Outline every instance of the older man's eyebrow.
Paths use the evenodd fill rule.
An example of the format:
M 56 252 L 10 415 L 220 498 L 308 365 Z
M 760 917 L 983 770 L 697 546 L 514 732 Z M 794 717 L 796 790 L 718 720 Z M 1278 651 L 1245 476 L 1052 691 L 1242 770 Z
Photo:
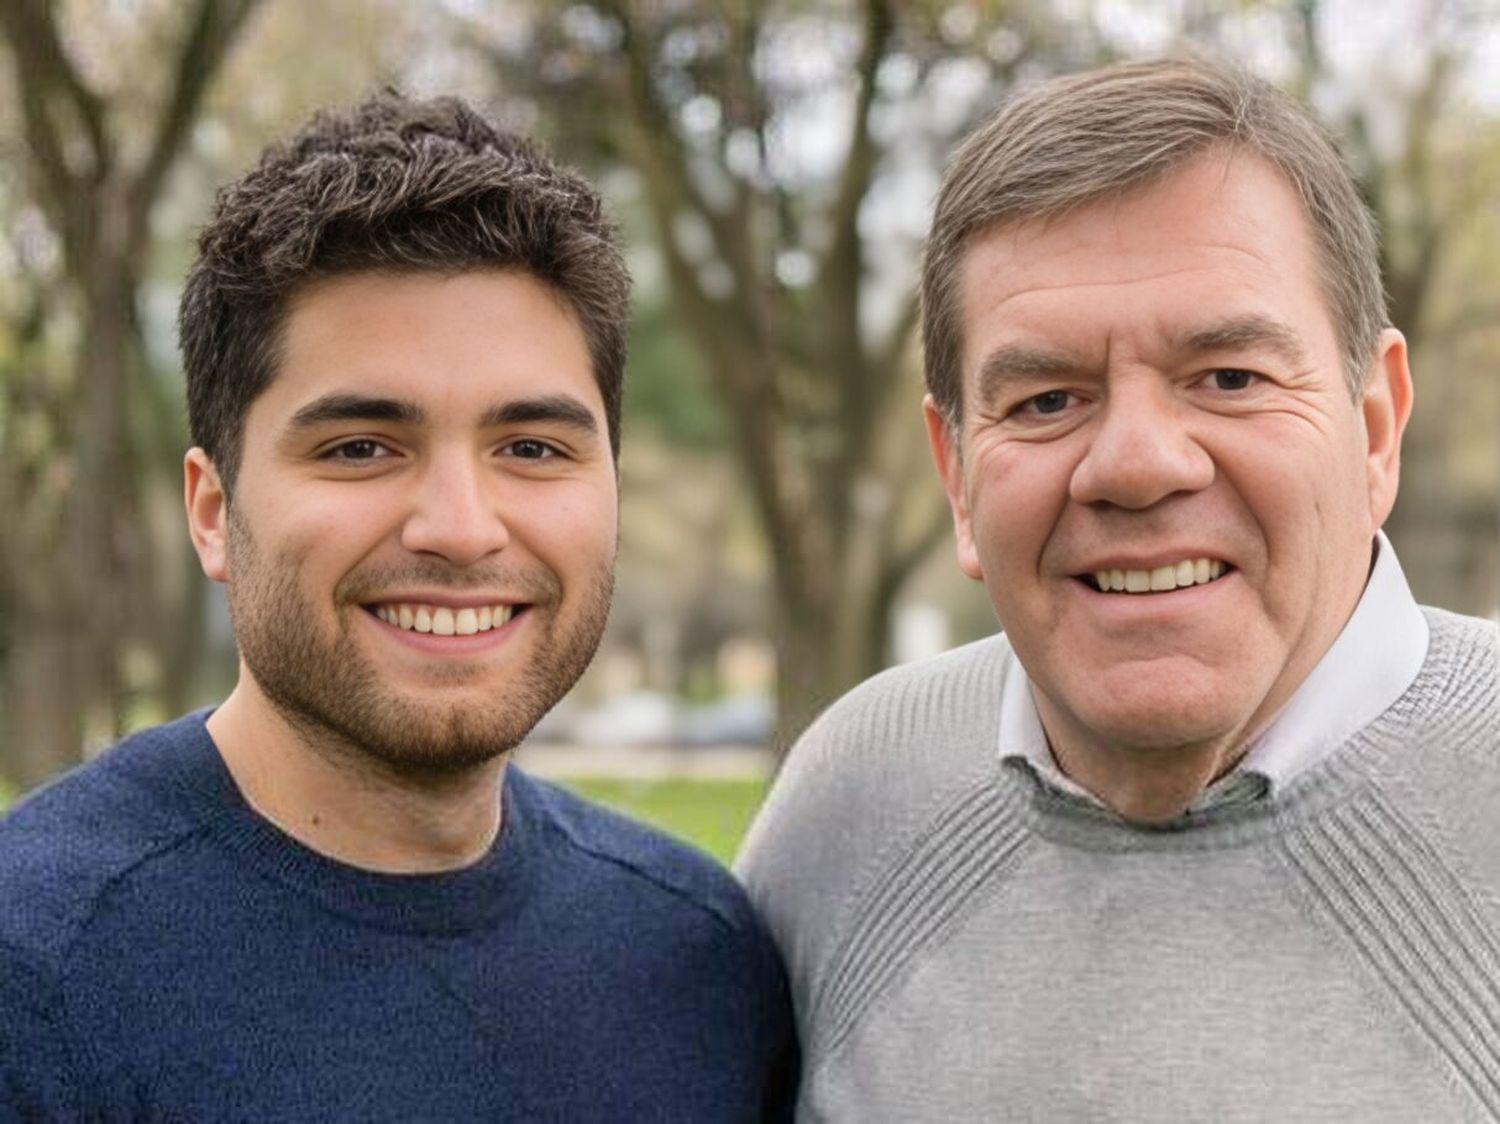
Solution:
M 409 425 L 420 425 L 425 419 L 425 414 L 421 407 L 411 402 L 393 398 L 343 393 L 330 393 L 313 400 L 297 410 L 287 425 L 287 432 L 294 434 L 335 422 L 382 422 Z
M 1075 358 L 1059 351 L 1019 344 L 1007 344 L 996 348 L 985 357 L 979 371 L 977 391 L 979 404 L 993 403 L 1004 398 L 1010 386 L 1018 382 L 1032 383 L 1053 379 L 1065 378 L 1077 373 L 1080 365 Z
M 1184 334 L 1178 341 L 1179 350 L 1191 353 L 1236 352 L 1255 350 L 1267 350 L 1291 367 L 1300 369 L 1308 364 L 1307 354 L 1297 334 L 1291 328 L 1278 321 L 1258 314 L 1231 318 L 1194 329 Z
M 598 423 L 594 414 L 583 402 L 569 395 L 552 395 L 512 400 L 492 407 L 482 416 L 481 425 L 486 428 L 533 423 L 561 424 L 591 434 L 598 434 Z

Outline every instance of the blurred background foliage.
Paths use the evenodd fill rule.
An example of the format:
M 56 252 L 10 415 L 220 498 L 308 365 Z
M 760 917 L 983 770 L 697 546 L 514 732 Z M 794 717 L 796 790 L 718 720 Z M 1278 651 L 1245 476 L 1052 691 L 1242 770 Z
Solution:
M 1195 48 L 1237 58 L 1311 101 L 1341 138 L 1382 227 L 1393 318 L 1411 340 L 1419 393 L 1399 503 L 1388 528 L 1421 600 L 1484 616 L 1497 612 L 1497 480 L 1500 463 L 1500 11 L 1493 0 L 1068 0 L 595 0 L 591 2 L 334 0 L 6 0 L 0 7 L 0 522 L 0 776 L 24 790 L 130 729 L 223 697 L 235 665 L 222 597 L 201 578 L 180 519 L 180 462 L 187 440 L 173 320 L 179 286 L 215 188 L 320 104 L 349 102 L 386 83 L 415 94 L 461 93 L 543 139 L 602 186 L 623 228 L 638 292 L 627 393 L 619 596 L 600 660 L 541 735 L 572 737 L 570 723 L 622 699 L 603 726 L 643 741 L 677 736 L 659 700 L 697 704 L 696 740 L 786 741 L 830 698 L 880 667 L 994 630 L 986 599 L 952 565 L 947 516 L 919 424 L 914 282 L 932 198 L 950 147 L 1012 87 L 1116 58 Z

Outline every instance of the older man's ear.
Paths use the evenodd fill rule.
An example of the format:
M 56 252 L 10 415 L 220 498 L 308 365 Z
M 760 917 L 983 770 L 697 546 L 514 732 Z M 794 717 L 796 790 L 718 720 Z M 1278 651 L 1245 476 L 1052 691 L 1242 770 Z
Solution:
M 973 535 L 967 498 L 960 444 L 961 437 L 947 421 L 930 394 L 923 399 L 923 413 L 931 452 L 946 493 L 954 521 L 957 557 L 960 568 L 971 579 L 982 580 L 983 574 Z
M 1384 524 L 1394 506 L 1399 484 L 1401 441 L 1413 407 L 1413 384 L 1405 338 L 1399 330 L 1388 328 L 1382 332 L 1360 405 L 1367 439 L 1367 469 L 1372 534 Z

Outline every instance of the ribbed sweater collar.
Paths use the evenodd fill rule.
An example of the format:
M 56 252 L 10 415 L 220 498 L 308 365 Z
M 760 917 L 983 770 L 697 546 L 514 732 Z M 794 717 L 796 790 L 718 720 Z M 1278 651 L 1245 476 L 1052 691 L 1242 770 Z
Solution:
M 1236 767 L 1193 800 L 1193 811 L 1256 801 L 1291 784 L 1300 774 L 1315 767 L 1357 731 L 1390 707 L 1413 683 L 1426 656 L 1429 639 L 1428 625 L 1410 590 L 1392 545 L 1383 533 L 1377 533 L 1372 571 L 1363 594 L 1339 636 L 1281 711 L 1253 740 Z M 1001 702 L 999 741 L 1002 760 L 1023 761 L 1044 783 L 1069 796 L 1103 806 L 1099 798 L 1066 776 L 1057 766 L 1041 724 L 1028 677 L 1010 675 Z
M 190 714 L 160 729 L 167 737 L 153 764 L 166 772 L 179 799 L 185 827 L 198 830 L 262 876 L 317 902 L 332 912 L 359 923 L 386 930 L 434 935 L 457 935 L 489 924 L 517 910 L 529 887 L 536 843 L 536 809 L 529 781 L 512 768 L 506 769 L 501 832 L 482 859 L 460 870 L 435 874 L 388 874 L 361 869 L 323 855 L 302 844 L 256 812 L 243 798 L 206 729 L 207 710 Z
M 1474 683 L 1472 662 L 1484 655 L 1464 648 L 1461 630 L 1440 624 L 1441 614 L 1428 613 L 1431 636 L 1426 659 L 1411 684 L 1388 709 L 1287 785 L 1277 786 L 1260 801 L 1198 808 L 1159 825 L 1134 825 L 1095 801 L 1080 799 L 1047 783 L 1026 762 L 1012 757 L 1004 762 L 995 782 L 1009 794 L 1015 809 L 1038 835 L 1088 849 L 1109 850 L 1208 850 L 1248 844 L 1284 833 L 1290 825 L 1321 815 L 1368 788 L 1372 775 L 1392 768 L 1392 754 L 1419 756 L 1456 732 L 1471 731 L 1487 720 L 1493 724 L 1494 684 Z M 1019 672 L 1019 664 L 1006 648 L 1007 676 Z

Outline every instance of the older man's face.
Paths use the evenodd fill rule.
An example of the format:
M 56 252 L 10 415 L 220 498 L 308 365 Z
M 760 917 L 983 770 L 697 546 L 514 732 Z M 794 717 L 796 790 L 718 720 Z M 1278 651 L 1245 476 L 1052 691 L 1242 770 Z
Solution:
M 1272 717 L 1335 639 L 1360 595 L 1370 562 L 1372 537 L 1393 503 L 1399 429 L 1383 372 L 1359 404 L 1349 394 L 1308 221 L 1293 190 L 1273 166 L 1252 155 L 1212 151 L 1156 185 L 1052 219 L 1005 226 L 981 238 L 969 254 L 962 283 L 964 411 L 958 443 L 928 405 L 929 428 L 955 513 L 962 567 L 980 580 L 1033 683 L 1048 735 L 1103 750 L 1235 744 Z M 1374 367 L 1405 370 L 1399 335 L 1388 333 Z

